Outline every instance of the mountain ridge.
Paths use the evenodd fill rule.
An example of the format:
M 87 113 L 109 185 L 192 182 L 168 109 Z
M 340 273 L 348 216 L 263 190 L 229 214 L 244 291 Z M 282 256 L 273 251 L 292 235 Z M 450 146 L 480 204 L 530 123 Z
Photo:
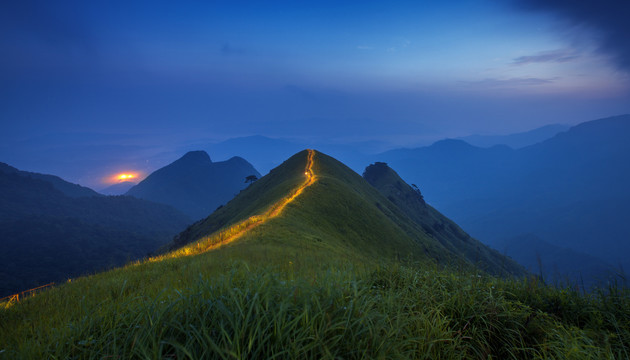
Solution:
M 613 287 L 586 297 L 572 289 L 554 289 L 533 277 L 526 279 L 503 279 L 493 277 L 456 254 L 451 254 L 404 213 L 416 205 L 429 212 L 420 199 L 420 194 L 395 178 L 393 170 L 374 183 L 393 185 L 377 189 L 345 165 L 319 152 L 309 166 L 310 151 L 296 154 L 249 187 L 209 217 L 189 227 L 189 242 L 183 241 L 174 252 L 62 284 L 31 297 L 27 301 L 3 303 L 0 312 L 0 349 L 11 358 L 79 357 L 176 358 L 328 358 L 479 358 L 563 358 L 576 353 L 591 358 L 614 358 L 627 352 L 628 291 Z M 265 213 L 274 214 L 277 208 L 279 215 L 268 218 L 222 246 L 208 247 L 220 232 L 248 218 Z M 392 202 L 381 191 L 406 189 Z M 411 201 L 407 207 L 393 203 L 407 199 Z
M 205 219 L 194 224 L 180 234 L 167 249 L 171 251 L 181 248 L 187 248 L 180 253 L 191 254 L 230 241 L 225 239 L 236 232 L 243 242 L 248 239 L 257 243 L 275 242 L 286 237 L 288 232 L 301 239 L 297 242 L 325 248 L 344 256 L 354 256 L 403 258 L 410 256 L 420 261 L 433 261 L 444 264 L 460 263 L 472 267 L 475 262 L 429 236 L 424 228 L 407 217 L 404 211 L 384 197 L 380 192 L 352 170 L 336 160 L 313 150 L 299 152 L 252 185 L 227 204 Z M 506 259 L 501 265 L 496 261 L 485 261 L 486 270 L 496 274 L 504 273 L 525 273 L 514 263 L 507 268 L 501 268 L 512 260 Z M 290 201 L 286 203 L 287 213 L 281 218 L 265 215 L 273 213 L 274 204 L 281 202 L 286 193 L 297 194 L 289 197 Z M 252 199 L 266 198 L 268 192 L 273 192 L 274 201 L 258 201 L 258 205 L 252 204 Z M 293 184 L 284 190 L 275 192 L 276 184 Z M 257 224 L 251 233 L 241 233 L 242 228 L 252 229 L 252 222 Z M 308 188 L 297 186 L 305 175 Z M 488 253 L 478 252 L 477 257 L 486 259 Z M 238 210 L 249 206 L 247 211 Z

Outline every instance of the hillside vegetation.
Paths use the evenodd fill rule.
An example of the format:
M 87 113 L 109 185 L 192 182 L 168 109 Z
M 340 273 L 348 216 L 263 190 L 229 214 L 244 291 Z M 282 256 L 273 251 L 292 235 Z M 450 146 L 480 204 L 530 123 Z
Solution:
M 100 271 L 144 257 L 166 243 L 191 222 L 185 215 L 168 206 L 124 196 L 107 197 L 52 176 L 23 172 L 13 168 L 0 166 L 0 297 L 52 282 L 64 281 L 69 278 Z M 53 179 L 53 184 L 47 181 Z
M 19 303 L 5 303 L 0 311 L 0 358 L 126 358 L 229 359 L 260 358 L 324 359 L 343 358 L 459 359 L 464 358 L 557 358 L 594 359 L 627 357 L 630 334 L 630 296 L 626 290 L 613 287 L 587 296 L 571 290 L 551 289 L 534 280 L 503 279 L 490 276 L 428 235 L 398 207 L 346 166 L 320 153 L 314 153 L 312 175 L 317 180 L 309 183 L 308 152 L 300 152 L 250 187 L 209 218 L 190 227 L 164 255 L 107 272 L 74 280 Z M 280 211 L 238 237 L 218 236 L 254 215 L 266 214 L 303 184 L 309 185 Z

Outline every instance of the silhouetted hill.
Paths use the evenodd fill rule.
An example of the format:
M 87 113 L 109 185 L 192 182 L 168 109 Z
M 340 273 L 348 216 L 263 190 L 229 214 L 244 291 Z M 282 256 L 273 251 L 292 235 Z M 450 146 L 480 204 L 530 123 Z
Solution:
M 435 143 L 431 146 L 413 149 L 401 149 L 393 150 L 374 156 L 378 160 L 388 163 L 392 168 L 396 168 L 401 177 L 411 183 L 415 183 L 424 189 L 424 195 L 427 201 L 437 207 L 442 209 L 453 202 L 464 201 L 475 195 L 470 193 L 470 189 L 487 188 L 500 191 L 499 185 L 510 173 L 498 171 L 508 168 L 516 151 L 506 146 L 496 146 L 486 149 L 473 146 L 461 140 L 447 139 Z M 494 175 L 489 177 L 488 173 Z
M 261 174 L 265 174 L 280 164 L 286 159 L 305 147 L 301 144 L 283 139 L 276 139 L 258 135 L 256 136 L 251 136 L 234 138 L 223 141 L 219 143 L 210 145 L 208 149 L 215 159 L 227 159 L 236 155 L 246 159 L 254 165 Z
M 4 163 L 0 162 L 0 172 L 19 174 L 20 176 L 43 180 L 53 185 L 58 190 L 70 197 L 85 197 L 102 196 L 102 195 L 89 188 L 81 186 L 77 184 L 70 183 L 54 175 L 42 174 L 24 171 L 19 170 Z
M 332 257 L 337 256 L 377 260 L 397 258 L 402 259 L 410 257 L 419 261 L 455 265 L 473 268 L 477 266 L 494 274 L 524 274 L 524 270 L 510 260 L 465 236 L 451 235 L 462 230 L 430 208 L 426 210 L 441 223 L 415 222 L 404 207 L 399 207 L 360 176 L 340 162 L 319 152 L 315 152 L 313 170 L 317 180 L 283 211 L 282 215 L 243 237 L 239 242 L 254 247 L 272 243 L 292 249 L 304 246 L 327 251 L 325 256 Z M 261 213 L 280 200 L 304 179 L 307 152 L 303 151 L 290 158 L 245 190 L 231 201 L 205 219 L 196 223 L 179 235 L 167 250 L 173 250 L 212 236 L 222 228 Z M 472 246 L 461 246 L 469 239 Z
M 162 168 L 155 171 L 137 185 L 131 188 L 126 195 L 170 205 L 176 208 L 194 219 L 200 219 L 209 215 L 218 207 L 226 203 L 246 187 L 245 178 L 250 175 L 261 176 L 244 158 L 234 157 L 226 161 L 218 162 L 212 162 L 208 154 L 203 151 L 191 151 L 176 161 Z
M 510 147 L 516 149 L 535 144 L 541 142 L 550 138 L 561 132 L 567 131 L 571 126 L 566 125 L 556 124 L 552 124 L 524 132 L 505 135 L 472 135 L 459 138 L 472 145 L 483 148 L 498 145 L 505 145 Z
M 63 281 L 68 278 L 121 265 L 130 260 L 140 258 L 155 250 L 184 228 L 190 221 L 186 216 L 168 206 L 124 196 L 108 197 L 102 195 L 87 197 L 71 197 L 58 189 L 61 179 L 55 177 L 17 171 L 0 172 L 0 296 L 53 281 Z M 69 183 L 62 186 L 67 189 L 74 189 Z M 42 179 L 54 179 L 54 184 Z
M 135 182 L 129 181 L 123 181 L 118 183 L 117 183 L 107 187 L 99 191 L 99 193 L 106 195 L 122 195 L 126 193 L 130 189 L 134 186 L 137 185 Z
M 627 137 L 630 132 L 630 114 L 580 124 L 543 142 L 516 150 L 500 146 L 484 149 L 451 141 L 437 143 L 429 147 L 410 150 L 397 150 L 381 154 L 378 159 L 389 163 L 398 170 L 403 178 L 421 187 L 428 202 L 436 206 L 474 236 L 491 245 L 525 234 L 533 234 L 548 243 L 598 257 L 615 266 L 630 267 L 630 262 L 624 254 L 630 253 L 630 226 L 627 221 L 630 216 L 630 163 L 629 159 L 630 147 Z M 578 259 L 573 264 L 579 265 Z

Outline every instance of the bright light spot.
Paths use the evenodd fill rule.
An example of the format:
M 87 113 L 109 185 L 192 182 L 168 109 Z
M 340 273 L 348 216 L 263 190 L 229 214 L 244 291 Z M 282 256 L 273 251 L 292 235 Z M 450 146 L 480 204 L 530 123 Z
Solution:
M 136 183 L 144 178 L 144 174 L 139 171 L 132 171 L 128 170 L 126 171 L 112 174 L 104 178 L 102 183 L 111 185 L 119 183 L 128 181 Z

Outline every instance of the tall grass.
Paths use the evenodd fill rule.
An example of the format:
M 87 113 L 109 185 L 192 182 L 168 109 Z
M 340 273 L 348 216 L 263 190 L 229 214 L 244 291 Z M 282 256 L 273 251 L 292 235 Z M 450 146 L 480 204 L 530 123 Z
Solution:
M 107 294 L 112 300 L 103 301 L 95 308 L 83 301 L 78 301 L 80 316 L 29 329 L 26 323 L 16 324 L 12 316 L 20 312 L 19 306 L 0 311 L 1 336 L 0 357 L 9 358 L 101 359 L 106 358 L 239 359 L 252 358 L 305 359 L 361 358 L 366 359 L 392 358 L 409 359 L 490 359 L 568 358 L 583 359 L 627 358 L 629 329 L 628 324 L 630 297 L 625 289 L 612 288 L 605 292 L 586 296 L 567 290 L 558 290 L 528 281 L 511 281 L 432 268 L 394 265 L 371 267 L 339 264 L 308 272 L 294 271 L 292 263 L 282 267 L 260 266 L 252 267 L 244 263 L 232 263 L 222 275 L 209 277 L 201 275 L 177 289 L 147 295 L 132 290 L 125 281 Z M 22 326 L 21 338 L 12 337 L 4 326 Z M 47 316 L 40 304 L 41 313 L 29 312 L 31 316 Z

